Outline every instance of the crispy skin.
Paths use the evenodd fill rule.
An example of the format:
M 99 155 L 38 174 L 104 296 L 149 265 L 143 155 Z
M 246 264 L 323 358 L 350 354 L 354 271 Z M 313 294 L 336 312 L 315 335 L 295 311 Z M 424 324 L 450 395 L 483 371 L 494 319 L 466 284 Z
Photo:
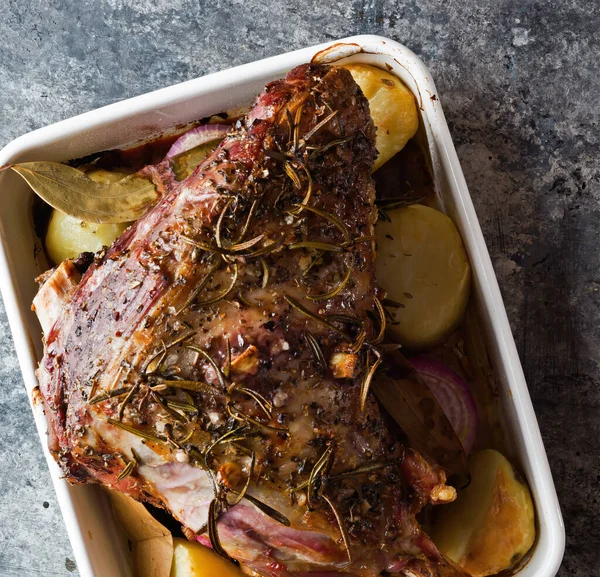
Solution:
M 210 502 L 219 495 L 218 535 L 226 552 L 262 575 L 282 576 L 324 571 L 367 576 L 410 568 L 414 575 L 444 573 L 438 553 L 414 520 L 435 486 L 445 482 L 444 472 L 405 447 L 370 396 L 361 411 L 361 385 L 376 357 L 374 309 L 374 189 L 370 174 L 375 154 L 375 130 L 365 97 L 345 69 L 304 65 L 266 87 L 250 113 L 188 179 L 174 186 L 165 164 L 147 170 L 170 191 L 88 269 L 75 289 L 57 293 L 58 309 L 46 282 L 35 306 L 56 315 L 52 324 L 45 315 L 45 353 L 38 373 L 50 431 L 50 447 L 71 482 L 99 482 L 169 510 L 191 533 L 204 531 Z M 233 506 L 251 473 L 246 493 L 284 514 L 291 523 L 286 527 L 245 499 Z M 214 444 L 229 432 L 229 441 Z

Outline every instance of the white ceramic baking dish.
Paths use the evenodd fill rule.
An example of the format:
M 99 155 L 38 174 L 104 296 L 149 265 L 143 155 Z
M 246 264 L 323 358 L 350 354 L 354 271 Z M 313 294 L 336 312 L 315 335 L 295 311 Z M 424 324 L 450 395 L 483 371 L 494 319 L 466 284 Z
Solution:
M 501 296 L 484 240 L 447 126 L 435 86 L 427 69 L 415 54 L 402 45 L 379 36 L 357 36 L 331 43 L 300 50 L 237 67 L 156 91 L 90 112 L 29 133 L 11 142 L 0 153 L 0 165 L 29 160 L 65 160 L 112 148 L 124 147 L 205 116 L 249 104 L 268 81 L 284 76 L 288 70 L 317 56 L 324 62 L 342 58 L 373 64 L 389 70 L 400 77 L 416 96 L 432 163 L 435 185 L 445 209 L 458 225 L 469 254 L 474 274 L 474 295 L 479 307 L 484 337 L 500 393 L 504 422 L 517 458 L 534 495 L 538 525 L 538 536 L 532 556 L 519 572 L 519 577 L 551 577 L 557 573 L 564 551 L 565 534 L 559 507 L 547 459 Z M 34 372 L 42 351 L 41 330 L 30 306 L 37 288 L 32 279 L 42 271 L 35 257 L 35 245 L 31 209 L 32 193 L 19 177 L 10 170 L 0 173 L 0 284 L 25 384 L 30 397 L 40 439 L 45 450 L 51 474 L 80 573 L 84 577 L 131 577 L 126 543 L 113 517 L 105 496 L 97 486 L 69 486 L 47 450 L 45 417 L 34 393 L 37 382 Z

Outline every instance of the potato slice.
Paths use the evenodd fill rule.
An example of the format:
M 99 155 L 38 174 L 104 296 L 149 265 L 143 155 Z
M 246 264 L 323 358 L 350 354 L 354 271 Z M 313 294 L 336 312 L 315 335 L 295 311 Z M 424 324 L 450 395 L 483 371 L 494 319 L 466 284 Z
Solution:
M 243 573 L 232 563 L 224 559 L 215 553 L 210 549 L 198 543 L 193 543 L 181 538 L 173 538 L 174 547 L 173 562 L 171 568 L 171 577 L 242 577 Z
M 45 240 L 45 244 L 48 255 L 53 262 L 57 264 L 68 258 L 75 258 L 84 251 L 95 252 L 101 250 L 103 246 L 110 246 L 120 235 L 128 225 L 127 223 L 115 224 L 99 224 L 87 223 L 54 209 L 51 215 Z
M 110 246 L 121 234 L 130 223 L 110 224 L 96 224 L 88 223 L 67 215 L 55 209 L 51 213 L 45 240 L 45 244 L 48 255 L 53 262 L 57 264 L 68 258 L 75 258 L 84 251 L 95 252 L 101 250 L 103 246 Z M 85 173 L 91 180 L 104 184 L 116 183 L 128 174 L 124 172 L 114 172 L 98 168 L 92 168 Z
M 401 304 L 401 308 L 390 308 L 395 323 L 389 326 L 402 344 L 410 349 L 421 349 L 435 345 L 455 329 L 464 314 L 470 291 L 470 265 L 459 233 L 451 219 L 444 214 L 427 206 L 416 204 L 387 212 L 392 222 L 378 221 L 376 228 L 378 251 L 376 262 L 377 281 L 387 293 L 388 298 Z
M 377 128 L 376 147 L 379 153 L 375 161 L 373 169 L 375 171 L 404 147 L 409 139 L 413 137 L 419 127 L 419 121 L 416 101 L 411 91 L 394 75 L 388 72 L 372 66 L 363 64 L 348 64 L 344 66 L 349 70 L 355 80 L 362 90 L 369 102 L 371 115 Z
M 495 450 L 484 450 L 471 457 L 470 464 L 473 482 L 464 490 L 459 492 L 458 498 L 455 502 L 441 508 L 431 535 L 439 550 L 474 577 L 488 576 L 510 568 L 527 553 L 533 544 L 535 537 L 534 508 L 528 487 L 517 480 L 512 466 L 504 456 Z

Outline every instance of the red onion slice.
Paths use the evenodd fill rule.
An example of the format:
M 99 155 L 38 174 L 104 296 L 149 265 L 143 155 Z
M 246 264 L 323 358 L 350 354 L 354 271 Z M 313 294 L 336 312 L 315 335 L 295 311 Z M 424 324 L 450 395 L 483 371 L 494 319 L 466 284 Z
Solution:
M 169 150 L 165 158 L 169 159 L 205 143 L 217 140 L 222 140 L 232 127 L 228 125 L 218 124 L 205 124 L 197 127 L 185 133 L 175 141 Z
M 428 386 L 443 410 L 459 438 L 467 455 L 471 452 L 477 435 L 478 421 L 476 405 L 466 382 L 450 368 L 441 362 L 423 357 L 408 359 Z

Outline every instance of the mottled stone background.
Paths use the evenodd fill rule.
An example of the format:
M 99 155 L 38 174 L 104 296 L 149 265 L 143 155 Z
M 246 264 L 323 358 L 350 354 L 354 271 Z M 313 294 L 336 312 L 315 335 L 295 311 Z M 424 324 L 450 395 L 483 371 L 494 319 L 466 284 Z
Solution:
M 515 1 L 511 0 L 336 1 L 180 0 L 0 0 L 0 146 L 27 131 L 109 103 L 235 65 L 330 39 L 366 32 L 385 35 L 408 45 L 425 60 L 433 73 L 497 272 L 550 459 L 567 527 L 567 549 L 560 576 L 600 576 L 599 489 L 600 392 L 598 388 L 600 255 L 599 218 L 600 16 L 598 0 Z M 75 575 L 77 571 L 31 417 L 3 309 L 0 320 L 0 576 Z

